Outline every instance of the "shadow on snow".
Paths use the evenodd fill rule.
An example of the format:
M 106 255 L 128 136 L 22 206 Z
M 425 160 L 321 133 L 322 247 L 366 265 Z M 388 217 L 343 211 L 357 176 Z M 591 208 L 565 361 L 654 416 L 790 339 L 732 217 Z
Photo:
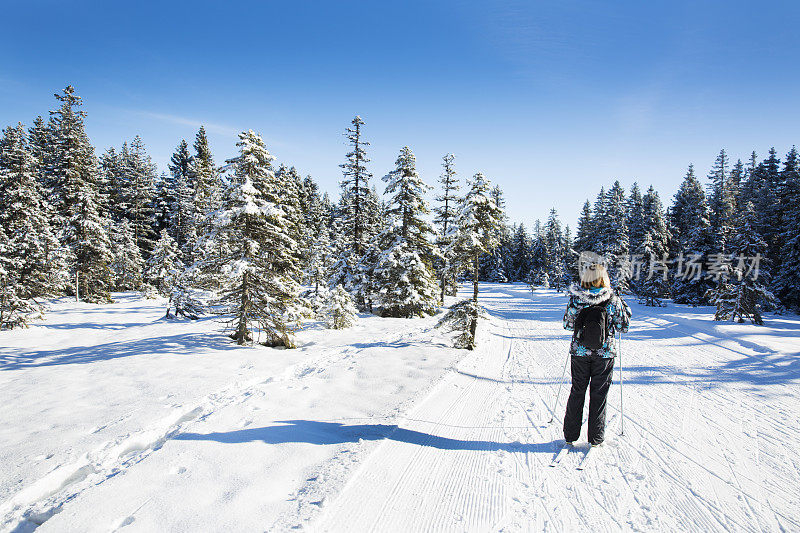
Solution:
M 263 442 L 269 444 L 302 443 L 322 445 L 353 443 L 363 440 L 375 441 L 383 439 L 446 450 L 501 451 L 524 453 L 552 453 L 563 441 L 559 440 L 546 443 L 536 443 L 524 444 L 517 442 L 500 442 L 481 440 L 465 440 L 449 438 L 387 424 L 366 424 L 346 425 L 341 423 L 304 420 L 277 421 L 278 425 L 204 434 L 194 433 L 183 433 L 174 437 L 178 440 L 211 441 L 228 444 L 255 442 Z

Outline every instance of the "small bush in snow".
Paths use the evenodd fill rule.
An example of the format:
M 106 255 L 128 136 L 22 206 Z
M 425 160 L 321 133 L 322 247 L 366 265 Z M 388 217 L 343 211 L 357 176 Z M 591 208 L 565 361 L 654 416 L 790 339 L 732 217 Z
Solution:
M 357 311 L 352 297 L 341 285 L 337 285 L 337 287 L 329 292 L 320 310 L 320 313 L 325 321 L 327 327 L 333 329 L 342 329 L 350 327 L 357 321 Z
M 179 279 L 173 288 L 171 292 L 166 314 L 166 318 L 173 318 L 172 311 L 174 308 L 174 317 L 184 317 L 193 320 L 197 319 L 206 312 L 206 306 L 199 295 L 199 291 L 188 286 L 184 279 Z
M 319 286 L 318 289 L 310 289 L 302 292 L 300 296 L 306 303 L 311 312 L 313 317 L 315 316 L 322 320 L 321 315 L 323 306 L 328 298 L 330 292 L 325 286 Z
M 475 346 L 475 335 L 478 318 L 486 316 L 483 308 L 471 299 L 467 299 L 453 305 L 437 324 L 436 327 L 443 327 L 458 333 L 454 342 L 454 347 L 460 349 L 467 349 L 472 350 Z
M 143 283 L 140 288 L 140 292 L 144 298 L 149 299 L 156 299 L 160 297 L 158 290 L 152 285 L 148 283 Z

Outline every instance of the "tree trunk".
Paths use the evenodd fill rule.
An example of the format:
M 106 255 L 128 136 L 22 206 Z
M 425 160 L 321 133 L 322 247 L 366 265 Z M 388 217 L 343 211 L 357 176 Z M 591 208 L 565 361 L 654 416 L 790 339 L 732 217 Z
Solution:
M 243 273 L 242 286 L 242 292 L 240 302 L 239 319 L 234 337 L 238 345 L 245 345 L 248 339 L 247 317 L 248 301 L 248 297 L 247 272 Z
M 480 253 L 475 251 L 474 260 L 473 287 L 473 300 L 477 305 L 478 299 L 478 288 L 479 266 L 479 261 Z

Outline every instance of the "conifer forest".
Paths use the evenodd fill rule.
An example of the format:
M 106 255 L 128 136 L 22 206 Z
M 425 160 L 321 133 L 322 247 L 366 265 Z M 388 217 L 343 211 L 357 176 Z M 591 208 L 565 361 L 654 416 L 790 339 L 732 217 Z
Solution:
M 477 303 L 479 282 L 520 282 L 561 291 L 577 280 L 580 252 L 598 253 L 612 270 L 617 290 L 653 307 L 664 301 L 716 307 L 715 319 L 760 322 L 762 312 L 800 309 L 800 162 L 795 147 L 782 157 L 772 148 L 764 158 L 753 152 L 741 160 L 721 149 L 708 176 L 698 178 L 691 163 L 677 189 L 664 200 L 651 185 L 634 183 L 628 192 L 615 180 L 584 203 L 580 218 L 572 224 L 561 220 L 555 209 L 531 227 L 507 218 L 501 177 L 458 169 L 457 154 L 443 154 L 440 176 L 419 176 L 411 147 L 400 147 L 394 168 L 376 170 L 369 164 L 369 127 L 358 115 L 346 126 L 339 191 L 322 191 L 311 175 L 302 176 L 291 163 L 279 163 L 258 133 L 245 130 L 223 160 L 212 155 L 203 126 L 192 140 L 179 139 L 167 169 L 157 169 L 139 135 L 103 150 L 94 146 L 86 133 L 82 99 L 71 85 L 55 96 L 50 114 L 5 127 L 0 145 L 0 325 L 4 329 L 26 326 L 41 315 L 46 299 L 68 295 L 82 302 L 110 303 L 113 291 L 133 291 L 169 298 L 167 315 L 196 318 L 204 313 L 220 313 L 234 342 L 293 347 L 293 332 L 334 298 L 345 309 L 392 317 L 431 316 L 464 279 L 474 284 L 473 300 Z

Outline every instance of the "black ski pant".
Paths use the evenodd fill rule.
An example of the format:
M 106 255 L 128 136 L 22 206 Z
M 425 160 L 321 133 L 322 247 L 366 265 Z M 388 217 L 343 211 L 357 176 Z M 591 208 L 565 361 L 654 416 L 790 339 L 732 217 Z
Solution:
M 573 442 L 579 440 L 586 389 L 590 389 L 588 428 L 588 439 L 591 444 L 598 444 L 603 442 L 605 429 L 606 399 L 611 384 L 614 359 L 591 356 L 571 356 L 571 365 L 572 385 L 566 408 L 566 412 L 564 420 L 564 437 L 567 442 Z

